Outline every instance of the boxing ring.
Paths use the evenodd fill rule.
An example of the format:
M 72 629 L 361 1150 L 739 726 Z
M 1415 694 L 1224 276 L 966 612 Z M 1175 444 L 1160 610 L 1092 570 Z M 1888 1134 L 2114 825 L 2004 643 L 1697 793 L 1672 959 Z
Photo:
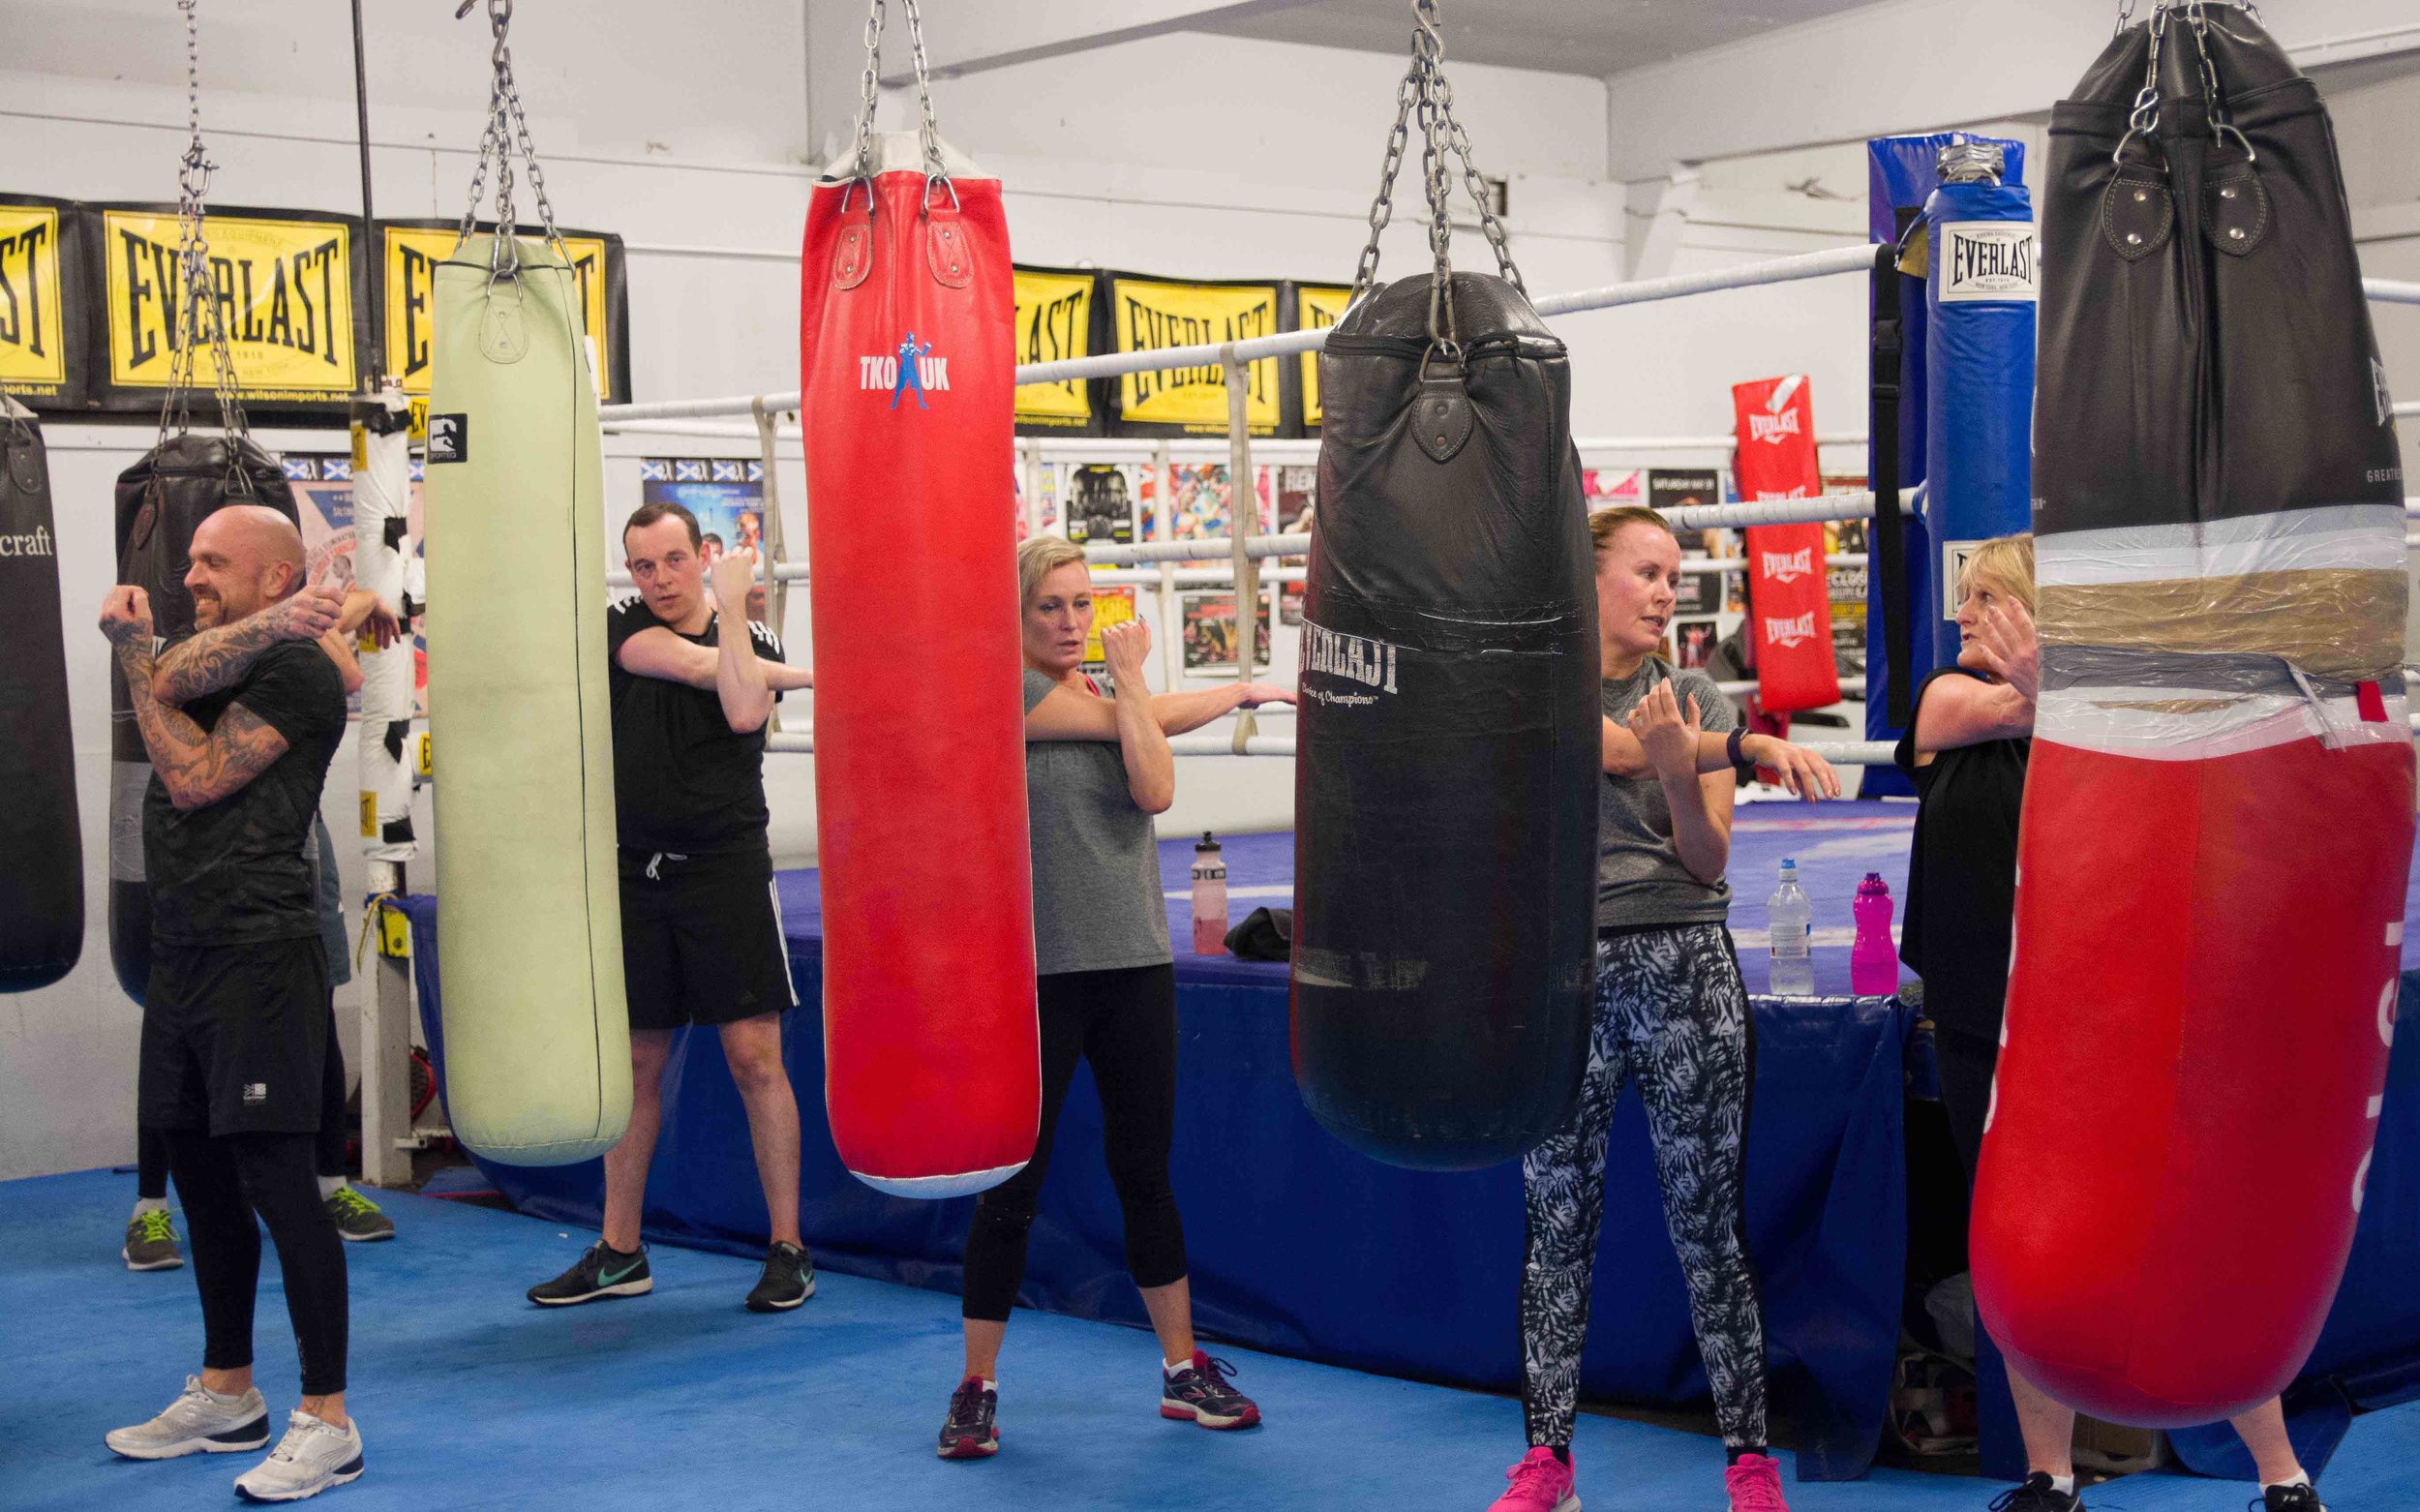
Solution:
M 1403 1376 L 1490 1388 L 1516 1386 L 1520 1180 L 1513 1164 L 1464 1177 L 1414 1172 L 1367 1162 L 1316 1128 L 1289 1072 L 1286 964 L 1182 956 L 1176 961 L 1181 1054 L 1173 1179 L 1184 1197 L 1196 1315 L 1208 1334 L 1273 1351 Z M 1880 870 L 1903 898 L 1911 805 L 1848 802 L 1813 810 L 1759 804 L 1740 809 L 1732 856 L 1741 959 L 1753 997 L 1758 1056 L 1749 1154 L 1749 1232 L 1764 1285 L 1777 1398 L 1794 1416 L 1801 1479 L 1860 1476 L 1879 1443 L 1900 1336 L 1908 1231 L 1905 1103 L 1930 1075 L 1914 1013 L 1894 999 L 1847 996 L 1847 930 L 1818 930 L 1816 998 L 1767 996 L 1759 899 L 1784 854 L 1798 859 L 1820 918 L 1846 922 L 1857 877 Z M 2398 1049 L 2358 1239 L 2335 1314 L 2289 1405 L 2315 1469 L 2354 1410 L 2420 1395 L 2420 1309 L 2400 1273 L 2420 1243 L 2420 1048 Z M 1633 1098 L 1617 1118 L 1596 1279 L 1602 1298 L 1582 1374 L 1587 1397 L 1676 1406 L 1704 1400 L 1705 1383 Z M 683 1030 L 664 1082 L 664 1124 L 644 1221 L 650 1240 L 743 1254 L 761 1250 L 766 1224 L 741 1109 L 721 1056 Z M 1087 1073 L 1071 1093 L 1019 1300 L 1042 1310 L 1140 1325 L 1140 1306 L 1125 1277 L 1118 1210 L 1099 1155 L 1099 1111 Z M 883 1195 L 847 1176 L 819 1117 L 804 1124 L 802 1230 L 826 1268 L 954 1291 L 969 1201 L 913 1202 Z M 1246 507 L 1231 537 L 1087 547 L 1104 581 L 1255 590 L 1269 559 L 1303 555 L 1307 536 L 1255 535 Z M 821 1104 L 823 953 L 818 877 L 808 869 L 779 876 L 794 980 L 804 1008 L 785 1016 L 785 1060 L 803 1103 Z M 1536 308 L 1551 315 L 1872 269 L 1876 251 L 1860 247 L 1543 298 Z M 770 460 L 797 392 L 608 408 L 609 430 L 756 437 Z M 1020 383 L 1215 363 L 1236 378 L 1250 361 L 1317 349 L 1325 332 L 1307 330 L 1252 341 L 1019 367 Z M 481 1169 L 522 1212 L 592 1227 L 602 1205 L 600 1163 L 540 1170 L 481 1161 Z M 1291 901 L 1290 835 L 1226 837 L 1233 912 Z M 1682 529 L 1873 517 L 1873 494 L 1673 510 Z M 420 1018 L 443 1081 L 435 898 L 422 893 L 391 901 L 408 920 Z M 1292 757 L 1295 743 L 1249 719 L 1172 742 L 1179 754 Z M 1255 441 L 1238 428 L 1225 446 L 1235 479 L 1305 443 Z M 1170 841 L 1161 851 L 1172 916 L 1181 910 L 1188 848 Z M 1824 747 L 1842 765 L 1888 763 L 1888 744 L 1841 741 Z M 1020 466 L 1081 452 L 1104 442 L 1020 441 Z M 1583 444 L 1688 452 L 1729 444 L 1718 437 Z M 2372 298 L 2420 305 L 2420 286 L 2370 282 Z M 2220 1464 L 2221 1447 L 2181 1435 L 2180 1448 L 2198 1468 Z M 811 728 L 769 736 L 771 751 L 812 752 Z M 771 585 L 805 581 L 803 564 L 767 561 Z M 721 430 L 694 422 L 742 414 L 757 423 Z M 2402 993 L 2420 991 L 2408 944 Z

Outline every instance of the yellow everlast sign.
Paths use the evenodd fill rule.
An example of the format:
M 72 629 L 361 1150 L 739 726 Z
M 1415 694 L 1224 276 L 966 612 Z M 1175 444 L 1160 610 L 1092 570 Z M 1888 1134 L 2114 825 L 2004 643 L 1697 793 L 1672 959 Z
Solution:
M 1020 365 L 1089 356 L 1094 276 L 1020 270 L 1013 273 L 1015 315 L 1015 359 Z M 1021 385 L 1014 390 L 1015 418 L 1019 423 L 1082 424 L 1093 417 L 1088 382 L 1080 380 Z
M 1340 319 L 1349 300 L 1351 289 L 1346 287 L 1296 286 L 1296 329 L 1305 330 L 1330 327 Z M 1307 425 L 1321 424 L 1316 352 L 1307 352 L 1302 357 L 1303 422 Z
M 0 205 L 0 390 L 45 397 L 58 394 L 68 378 L 62 321 L 59 258 L 59 212 L 54 206 Z
M 386 362 L 405 392 L 418 400 L 413 406 L 415 435 L 430 385 L 430 345 L 435 268 L 450 256 L 459 239 L 457 229 L 384 226 L 380 275 L 383 280 Z M 626 397 L 614 392 L 606 276 L 607 244 L 598 238 L 563 237 L 565 251 L 579 280 L 584 328 L 592 341 L 591 358 L 608 403 Z M 535 229 L 524 227 L 516 231 L 535 236 Z
M 1205 344 L 1225 344 L 1271 335 L 1277 331 L 1278 290 L 1274 286 L 1210 286 L 1121 278 L 1112 281 L 1111 294 L 1116 351 L 1129 352 Z M 1190 430 L 1225 434 L 1227 424 L 1227 398 L 1223 369 L 1216 361 L 1199 366 L 1127 375 L 1121 378 L 1121 413 L 1124 420 L 1180 425 Z M 1251 363 L 1245 420 L 1254 433 L 1273 432 L 1280 421 L 1277 358 Z
M 213 300 L 226 330 L 241 395 L 252 400 L 323 400 L 348 396 L 358 383 L 351 301 L 349 227 L 341 223 L 250 219 L 211 215 L 205 225 Z M 181 283 L 177 216 L 127 210 L 103 212 L 111 381 L 124 386 L 166 387 L 180 335 L 178 315 Z M 194 381 L 205 390 L 216 381 L 215 361 L 206 350 L 197 354 Z

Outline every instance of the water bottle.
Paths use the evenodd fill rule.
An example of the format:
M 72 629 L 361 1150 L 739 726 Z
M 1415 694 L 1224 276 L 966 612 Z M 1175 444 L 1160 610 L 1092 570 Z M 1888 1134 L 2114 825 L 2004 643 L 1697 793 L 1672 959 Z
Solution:
M 1228 930 L 1226 886 L 1226 870 L 1220 846 L 1210 832 L 1206 832 L 1196 844 L 1192 871 L 1193 950 L 1196 955 L 1225 954 L 1225 938 Z
M 1860 996 L 1889 996 L 1897 990 L 1900 967 L 1891 929 L 1893 902 L 1887 883 L 1879 873 L 1868 872 L 1859 886 L 1853 907 L 1856 927 L 1851 959 L 1851 989 Z
M 1780 865 L 1779 885 L 1768 900 L 1770 960 L 1768 990 L 1779 995 L 1812 995 L 1815 989 L 1810 951 L 1812 920 L 1811 903 L 1799 885 L 1795 859 L 1785 859 Z

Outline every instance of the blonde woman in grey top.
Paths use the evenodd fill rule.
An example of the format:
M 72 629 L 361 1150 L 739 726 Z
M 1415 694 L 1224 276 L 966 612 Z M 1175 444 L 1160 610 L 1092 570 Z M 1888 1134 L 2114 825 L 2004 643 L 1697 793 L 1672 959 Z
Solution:
M 1175 774 L 1167 736 L 1197 728 L 1239 708 L 1294 700 L 1292 691 L 1264 682 L 1153 696 L 1144 682 L 1151 632 L 1139 620 L 1104 626 L 1100 637 L 1113 687 L 1106 695 L 1081 669 L 1094 617 L 1092 587 L 1081 550 L 1059 536 L 1030 538 L 1019 550 L 1027 770 L 1044 1099 L 1035 1156 L 1017 1175 L 980 1197 L 965 1249 L 963 1286 L 964 1371 L 938 1440 L 942 1458 L 983 1458 L 998 1452 L 996 1362 L 1025 1264 L 1027 1241 L 1064 1098 L 1078 1058 L 1091 1063 L 1102 1107 L 1106 1163 L 1124 1214 L 1128 1263 L 1163 1350 L 1160 1413 L 1218 1430 L 1256 1426 L 1260 1411 L 1227 1381 L 1228 1367 L 1197 1348 L 1193 1331 L 1182 1227 L 1167 1175 L 1175 1104 L 1176 994 L 1152 818 L 1173 801 Z

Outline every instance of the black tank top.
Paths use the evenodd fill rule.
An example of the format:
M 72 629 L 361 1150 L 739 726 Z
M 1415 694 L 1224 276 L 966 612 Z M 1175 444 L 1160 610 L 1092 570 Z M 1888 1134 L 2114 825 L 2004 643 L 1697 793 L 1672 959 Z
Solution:
M 1998 1039 L 2011 957 L 2018 826 L 2030 740 L 2006 739 L 1937 752 L 1927 766 L 1917 767 L 1914 711 L 1894 754 L 1896 765 L 1911 777 L 1921 801 L 1912 842 L 1900 958 L 1924 981 L 1925 1010 L 1943 1031 Z M 1917 692 L 1916 711 L 1935 680 L 1949 676 L 1981 677 L 1953 665 L 1933 671 Z

